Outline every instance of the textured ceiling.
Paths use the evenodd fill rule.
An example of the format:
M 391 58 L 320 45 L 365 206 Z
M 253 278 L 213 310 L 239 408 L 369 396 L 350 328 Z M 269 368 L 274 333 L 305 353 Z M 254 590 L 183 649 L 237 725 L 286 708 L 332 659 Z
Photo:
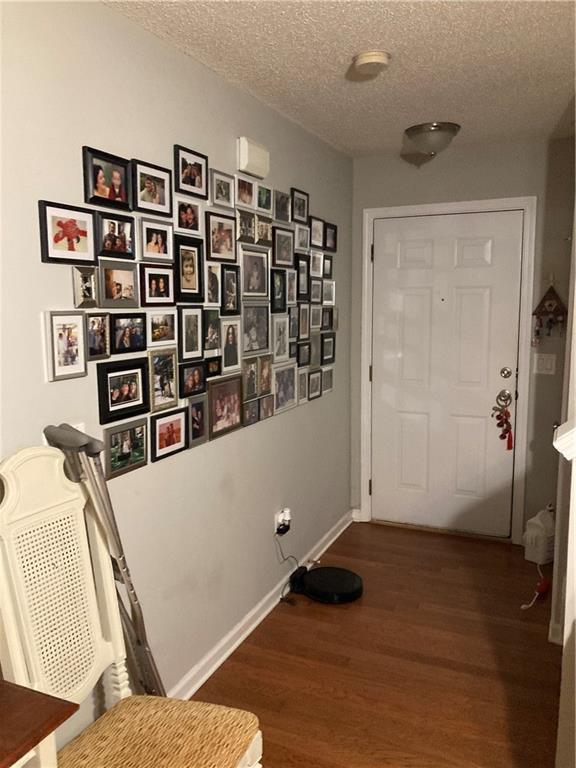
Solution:
M 355 156 L 400 149 L 403 129 L 412 124 L 434 120 L 461 122 L 463 129 L 455 142 L 465 144 L 566 133 L 574 128 L 569 105 L 574 93 L 574 7 L 573 2 L 501 0 L 403 2 L 391 0 L 106 0 L 122 13 L 336 147 Z M 377 80 L 356 83 L 345 77 L 353 55 L 362 50 L 385 49 L 393 56 L 389 67 Z

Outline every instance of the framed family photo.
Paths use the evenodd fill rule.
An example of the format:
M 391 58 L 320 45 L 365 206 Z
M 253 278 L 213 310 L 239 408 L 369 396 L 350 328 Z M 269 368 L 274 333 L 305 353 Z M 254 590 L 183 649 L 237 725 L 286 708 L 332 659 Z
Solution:
M 84 317 L 82 312 L 51 311 L 46 313 L 45 320 L 48 348 L 48 377 L 50 381 L 56 381 L 87 376 L 85 342 L 85 334 Z
M 236 175 L 236 207 L 242 207 L 255 208 L 257 199 L 257 185 L 255 181 L 249 178 Z
M 326 222 L 324 226 L 324 249 L 331 252 L 336 252 L 337 248 L 337 225 Z
M 209 403 L 209 420 L 210 440 L 241 428 L 242 424 L 242 376 L 237 375 L 209 383 L 208 395 Z
M 234 208 L 235 204 L 235 180 L 233 176 L 211 168 L 210 173 L 210 199 L 213 206 L 229 208 Z
M 299 340 L 305 340 L 309 339 L 310 331 L 310 305 L 306 303 L 300 303 L 299 306 Z
M 92 211 L 74 206 L 69 206 L 42 200 L 38 202 L 41 245 L 41 261 L 48 263 L 56 263 L 86 265 L 96 265 L 97 261 L 94 243 L 94 215 Z
M 322 308 L 321 331 L 330 331 L 334 330 L 334 322 L 333 318 L 334 314 L 334 307 L 324 306 Z
M 257 191 L 256 194 L 256 209 L 260 212 L 271 216 L 273 211 L 273 189 L 259 182 L 256 186 Z
M 191 447 L 202 444 L 208 440 L 208 425 L 209 421 L 208 414 L 208 400 L 206 396 L 192 398 L 189 403 L 190 419 L 190 443 Z
M 308 389 L 308 400 L 312 400 L 321 397 L 322 393 L 322 372 L 323 371 L 319 370 L 309 372 Z
M 205 371 L 206 379 L 217 377 L 221 375 L 222 371 L 222 361 L 221 356 L 213 356 L 205 360 Z
M 210 259 L 220 261 L 236 262 L 236 220 L 234 217 L 221 215 L 213 212 L 206 212 L 206 233 L 207 251 L 206 256 Z
M 204 353 L 205 357 L 215 356 L 221 354 L 221 326 L 219 309 L 203 309 L 203 316 L 204 338 Z
M 267 355 L 261 355 L 258 359 L 258 393 L 260 397 L 262 396 L 271 394 L 272 390 L 272 354 Z
M 79 267 L 77 266 L 72 268 L 73 284 L 73 294 L 74 306 L 77 308 L 89 308 L 96 307 L 98 303 L 98 296 L 96 274 L 96 268 L 92 267 Z
M 323 304 L 330 306 L 335 306 L 335 280 L 323 280 L 323 287 L 322 296 Z
M 87 313 L 85 316 L 86 338 L 86 357 L 87 361 L 92 361 L 106 359 L 110 357 L 110 313 Z
M 176 384 L 176 376 L 177 364 L 175 347 L 169 347 L 148 352 L 150 379 L 150 391 L 151 411 L 155 412 L 173 407 L 177 404 L 178 396 Z
M 309 256 L 302 254 L 296 254 L 295 263 L 297 274 L 297 297 L 298 301 L 308 301 L 310 288 L 309 283 L 310 276 L 309 265 Z
M 174 267 L 163 264 L 140 263 L 140 276 L 141 302 L 142 306 L 160 306 L 173 305 L 175 302 L 174 283 Z
M 258 353 L 267 352 L 269 348 L 269 308 L 268 304 L 247 303 L 245 300 L 243 307 L 243 345 L 242 349 L 243 355 L 250 355 L 250 353 Z
M 205 284 L 206 288 L 205 295 L 205 306 L 221 307 L 221 264 L 213 262 L 207 261 L 205 263 Z
M 240 342 L 241 342 L 241 318 L 226 318 L 221 321 L 222 347 L 222 373 L 227 373 L 240 368 L 241 358 Z
M 294 363 L 286 365 L 274 367 L 274 409 L 276 414 L 281 413 L 294 407 L 297 405 L 297 369 Z
M 135 250 L 134 221 L 133 217 L 112 213 L 103 213 L 97 212 L 95 220 L 96 252 L 97 256 L 135 260 Z
M 178 366 L 179 388 L 179 397 L 183 399 L 201 394 L 206 391 L 206 374 L 204 361 L 189 361 Z
M 273 266 L 280 267 L 287 267 L 292 268 L 294 265 L 294 231 L 277 227 L 273 227 Z
M 204 278 L 203 274 L 204 266 L 204 242 L 200 239 L 178 235 L 174 235 L 175 274 L 175 294 L 177 302 L 188 303 L 202 303 L 204 299 Z
M 241 308 L 241 304 L 240 267 L 233 265 L 222 264 L 221 273 L 221 315 L 224 316 L 240 314 Z
M 314 216 L 309 216 L 310 236 L 310 241 L 311 247 L 320 248 L 321 250 L 324 246 L 324 221 Z
M 155 462 L 185 450 L 189 447 L 189 435 L 188 412 L 186 408 L 182 408 L 163 415 L 152 416 L 150 420 L 151 440 L 151 461 Z
M 323 281 L 320 279 L 310 277 L 310 302 L 313 304 L 322 304 L 323 290 Z
M 208 197 L 208 157 L 205 155 L 194 150 L 178 145 L 174 145 L 174 160 L 175 188 L 177 192 L 186 194 L 206 200 Z
M 256 237 L 256 215 L 253 211 L 242 209 L 237 209 L 236 213 L 237 219 L 237 236 L 238 242 L 251 244 L 255 243 Z
M 285 313 L 287 309 L 286 286 L 286 271 L 282 269 L 271 269 L 270 273 L 271 287 L 271 291 L 270 310 L 273 314 L 278 313 Z
M 162 310 L 152 311 L 147 314 L 147 341 L 148 347 L 158 347 L 177 343 L 177 329 L 176 310 Z
M 132 198 L 132 180 L 129 160 L 89 147 L 83 146 L 84 196 L 84 202 L 100 206 L 114 207 L 119 209 L 130 210 Z
M 298 342 L 297 358 L 297 362 L 299 367 L 308 367 L 310 364 L 310 342 Z
M 310 267 L 310 276 L 314 278 L 323 278 L 323 253 L 320 251 L 312 249 L 310 252 L 310 259 L 309 263 Z
M 322 368 L 322 394 L 332 391 L 334 386 L 334 370 L 332 366 L 328 367 Z
M 146 465 L 148 458 L 148 419 L 145 418 L 103 429 L 105 466 L 105 478 L 109 480 Z
M 145 313 L 117 313 L 110 315 L 110 322 L 111 326 L 110 333 L 111 338 L 110 343 L 112 355 L 146 351 L 147 339 L 146 317 Z
M 242 360 L 243 397 L 245 401 L 251 400 L 258 397 L 259 393 L 258 384 L 258 357 L 253 357 Z
M 172 225 L 164 221 L 151 219 L 141 218 L 140 225 L 141 259 L 145 261 L 173 261 L 172 235 L 173 231 Z
M 274 416 L 274 395 L 270 394 L 259 399 L 259 421 L 262 421 L 271 417 Z
M 286 300 L 288 306 L 293 306 L 297 304 L 297 274 L 296 270 L 292 269 L 285 270 L 286 274 Z
M 105 362 L 98 363 L 97 370 L 100 424 L 104 424 L 142 414 L 149 412 L 148 363 L 146 356 L 125 361 Z
M 298 389 L 297 398 L 299 405 L 303 404 L 308 401 L 308 391 L 309 371 L 306 367 L 298 370 L 297 377 L 298 384 L 297 391 Z
M 310 246 L 310 229 L 308 226 L 300 224 L 296 224 L 294 232 L 295 236 L 295 242 L 294 247 L 296 252 L 308 253 Z
M 202 236 L 204 223 L 203 218 L 203 209 L 201 203 L 189 199 L 181 195 L 174 195 L 174 231 L 193 236 Z
M 272 350 L 274 362 L 283 362 L 289 360 L 289 324 L 287 315 L 277 315 L 272 318 Z
M 305 224 L 308 224 L 309 208 L 309 196 L 307 193 L 295 188 L 291 188 L 291 217 L 293 222 Z
M 138 299 L 138 283 L 137 264 L 128 262 L 107 260 L 101 263 L 98 272 L 98 287 L 99 305 L 104 308 L 135 308 L 139 306 Z
M 269 250 L 259 250 L 241 246 L 241 258 L 243 270 L 243 279 L 242 292 L 245 297 L 258 298 L 268 298 Z
M 245 427 L 250 426 L 258 422 L 259 418 L 259 400 L 251 400 L 253 401 L 244 402 L 243 407 L 243 426 Z
M 336 334 L 333 332 L 321 333 L 321 365 L 327 365 L 335 363 L 335 356 Z
M 310 332 L 310 365 L 311 369 L 319 368 L 321 364 L 321 334 L 318 332 Z
M 290 306 L 288 310 L 289 322 L 289 339 L 294 340 L 298 340 L 299 324 L 299 307 L 295 305 L 296 306 Z
M 323 277 L 326 279 L 331 279 L 333 276 L 333 258 L 332 254 L 324 254 L 323 265 Z
M 271 219 L 257 214 L 256 219 L 256 243 L 260 246 L 267 247 L 271 247 L 273 243 L 273 227 Z
M 320 330 L 322 325 L 322 306 L 314 304 L 310 309 L 310 326 L 311 330 Z
M 203 309 L 200 307 L 178 307 L 178 324 L 179 332 L 178 337 L 179 353 L 179 357 L 181 361 L 196 359 L 203 357 Z
M 170 217 L 172 216 L 172 172 L 168 169 L 138 160 L 132 160 L 133 206 L 134 210 Z
M 273 218 L 277 221 L 285 223 L 289 223 L 291 219 L 290 211 L 291 207 L 291 198 L 289 194 L 285 192 L 277 190 L 274 190 L 274 209 Z

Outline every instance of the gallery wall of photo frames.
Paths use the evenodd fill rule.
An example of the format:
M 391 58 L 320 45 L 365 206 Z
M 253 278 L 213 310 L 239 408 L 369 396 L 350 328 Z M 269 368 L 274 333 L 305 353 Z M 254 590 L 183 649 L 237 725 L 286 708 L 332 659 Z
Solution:
M 111 478 L 250 425 L 321 397 L 333 389 L 338 314 L 332 261 L 337 249 L 337 226 L 309 214 L 309 194 L 296 188 L 283 192 L 247 175 L 230 175 L 210 167 L 207 155 L 175 144 L 173 171 L 141 160 L 130 160 L 88 147 L 83 148 L 84 201 L 97 209 L 39 200 L 41 259 L 45 263 L 71 265 L 74 309 L 44 313 L 50 382 L 86 376 L 90 362 L 96 364 L 100 422 L 104 428 L 106 474 Z

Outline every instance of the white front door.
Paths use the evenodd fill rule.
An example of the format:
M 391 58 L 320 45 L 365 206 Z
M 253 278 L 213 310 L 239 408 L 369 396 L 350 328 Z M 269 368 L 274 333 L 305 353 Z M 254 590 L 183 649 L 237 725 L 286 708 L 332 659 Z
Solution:
M 523 212 L 515 210 L 381 219 L 374 221 L 372 423 L 372 517 L 380 520 L 503 537 L 510 537 L 511 527 L 514 451 L 508 449 L 491 415 L 499 390 L 507 389 L 514 395 L 516 387 L 522 244 Z M 514 401 L 510 409 L 514 427 Z M 505 379 L 507 367 L 513 374 Z

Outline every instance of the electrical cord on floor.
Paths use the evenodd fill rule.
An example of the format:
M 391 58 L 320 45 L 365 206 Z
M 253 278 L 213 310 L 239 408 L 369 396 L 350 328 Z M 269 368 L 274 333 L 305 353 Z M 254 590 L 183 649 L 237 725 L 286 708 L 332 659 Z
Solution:
M 521 610 L 527 610 L 535 604 L 539 597 L 546 595 L 550 588 L 551 584 L 550 580 L 543 574 L 540 564 L 537 564 L 537 568 L 539 577 L 532 600 L 528 603 L 520 606 Z
M 299 563 L 296 557 L 290 554 L 289 555 L 285 555 L 279 536 L 275 532 L 274 538 L 278 552 L 281 559 L 281 564 L 291 561 L 295 562 L 295 567 L 299 568 Z M 292 605 L 296 604 L 294 600 L 288 597 L 290 590 L 290 577 L 283 587 L 281 593 L 280 602 L 284 602 Z

